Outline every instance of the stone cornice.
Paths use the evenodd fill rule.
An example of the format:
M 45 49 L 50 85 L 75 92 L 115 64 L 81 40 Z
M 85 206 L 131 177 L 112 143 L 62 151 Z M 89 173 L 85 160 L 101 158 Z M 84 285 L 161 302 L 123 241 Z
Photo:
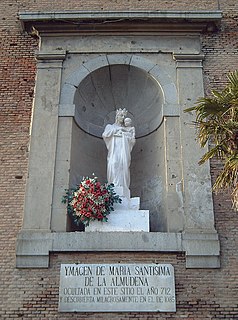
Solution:
M 23 30 L 32 33 L 46 34 L 73 33 L 81 34 L 86 33 L 126 33 L 130 32 L 135 33 L 139 33 L 143 32 L 152 34 L 156 33 L 173 32 L 212 32 L 216 30 L 216 25 L 222 18 L 222 11 L 66 11 L 58 12 L 20 12 L 19 15 Z
M 59 52 L 48 52 L 46 53 L 42 52 L 38 52 L 36 53 L 36 57 L 38 61 L 62 61 L 64 60 L 66 56 L 66 52 L 62 50 L 57 51 Z
M 172 253 L 179 252 L 185 252 L 187 268 L 220 268 L 220 263 L 219 257 L 220 253 L 220 247 L 217 233 L 212 230 L 203 230 L 203 234 L 192 229 L 192 232 L 176 233 L 146 232 L 57 232 L 52 233 L 46 230 L 40 231 L 30 230 L 26 230 L 18 235 L 17 244 L 17 253 L 16 266 L 19 268 L 49 268 L 49 256 L 50 252 L 59 252 L 63 253 L 76 252 L 168 252 Z

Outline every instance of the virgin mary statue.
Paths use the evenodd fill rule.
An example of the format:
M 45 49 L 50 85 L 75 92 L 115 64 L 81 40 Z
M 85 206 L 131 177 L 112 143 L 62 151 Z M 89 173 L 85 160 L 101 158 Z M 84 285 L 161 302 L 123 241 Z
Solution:
M 135 129 L 131 125 L 131 118 L 126 118 L 127 112 L 126 108 L 122 109 L 121 108 L 116 111 L 115 124 L 109 124 L 106 126 L 102 136 L 105 142 L 108 151 L 107 162 L 107 177 L 108 183 L 113 183 L 115 187 L 122 187 L 123 193 L 121 196 L 126 196 L 124 197 L 130 198 L 130 192 L 129 188 L 130 184 L 130 174 L 131 152 L 133 147 L 135 143 Z

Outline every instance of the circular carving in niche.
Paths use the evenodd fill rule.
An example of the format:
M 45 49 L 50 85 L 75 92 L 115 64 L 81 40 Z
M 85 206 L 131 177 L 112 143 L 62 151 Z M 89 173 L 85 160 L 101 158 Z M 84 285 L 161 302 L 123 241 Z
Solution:
M 115 110 L 119 108 L 125 108 L 129 111 L 128 116 L 132 118 L 133 124 L 136 128 L 136 136 L 141 137 L 147 135 L 159 127 L 162 119 L 162 110 L 163 96 L 159 85 L 155 79 L 145 71 L 139 68 L 129 65 L 122 64 L 120 65 L 111 65 L 100 68 L 92 72 L 81 82 L 76 91 L 74 99 L 74 103 L 76 107 L 76 121 L 81 128 L 88 133 L 96 136 L 100 138 L 106 124 L 110 123 L 114 123 L 115 117 Z

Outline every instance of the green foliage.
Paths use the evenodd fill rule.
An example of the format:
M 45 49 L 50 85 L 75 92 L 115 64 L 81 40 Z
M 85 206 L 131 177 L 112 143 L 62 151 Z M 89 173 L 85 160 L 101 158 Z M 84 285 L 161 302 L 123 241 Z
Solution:
M 211 93 L 211 97 L 201 98 L 197 101 L 196 105 L 185 110 L 185 112 L 196 111 L 196 119 L 195 123 L 198 129 L 198 133 L 197 137 L 202 148 L 209 142 L 211 142 L 210 150 L 204 154 L 199 163 L 199 165 L 214 157 L 223 160 L 223 167 L 214 184 L 213 188 L 216 192 L 222 189 L 230 189 L 232 194 L 234 208 L 238 210 L 238 139 L 238 71 L 235 71 L 227 75 L 228 82 L 225 88 L 220 92 L 213 90 Z
M 74 195 L 74 192 L 78 191 L 76 186 L 75 188 L 73 188 L 65 190 L 65 195 L 63 195 L 62 199 L 62 203 L 67 204 L 67 212 L 68 216 L 72 219 L 73 224 L 77 226 L 80 226 L 81 221 L 74 215 L 74 210 L 70 203 L 73 199 Z

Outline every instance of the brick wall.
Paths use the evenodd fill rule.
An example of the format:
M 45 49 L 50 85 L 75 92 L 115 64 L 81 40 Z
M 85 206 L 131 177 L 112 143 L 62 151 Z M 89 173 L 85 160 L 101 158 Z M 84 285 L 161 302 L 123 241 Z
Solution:
M 2 52 L 0 62 L 0 164 L 0 195 L 1 203 L 0 219 L 1 223 L 0 242 L 1 257 L 0 262 L 0 284 L 1 288 L 0 319 L 127 319 L 184 319 L 188 320 L 203 319 L 238 319 L 238 215 L 232 211 L 228 193 L 224 193 L 214 196 L 216 228 L 219 234 L 221 243 L 221 269 L 213 270 L 185 270 L 185 258 L 183 254 L 140 253 L 70 254 L 51 254 L 50 269 L 31 270 L 15 269 L 15 242 L 22 223 L 25 184 L 27 175 L 28 147 L 32 104 L 34 96 L 35 64 L 34 53 L 38 46 L 37 40 L 21 32 L 17 15 L 18 11 L 58 10 L 62 9 L 95 10 L 135 10 L 146 9 L 157 10 L 161 9 L 176 10 L 218 9 L 218 1 L 196 0 L 192 1 L 188 0 L 167 1 L 159 0 L 73 0 L 41 0 L 5 0 L 0 2 L 0 35 Z M 175 268 L 177 303 L 177 313 L 133 313 L 63 314 L 57 313 L 59 276 L 60 263 L 78 262 L 85 263 L 151 262 L 166 263 L 172 263 Z M 238 69 L 238 2 L 234 0 L 219 0 L 224 16 L 220 29 L 214 34 L 202 36 L 203 50 L 206 55 L 204 66 L 205 89 L 207 93 L 213 88 L 220 88 L 225 84 L 227 72 Z M 218 161 L 213 161 L 211 165 L 212 176 L 216 175 L 219 165 Z

